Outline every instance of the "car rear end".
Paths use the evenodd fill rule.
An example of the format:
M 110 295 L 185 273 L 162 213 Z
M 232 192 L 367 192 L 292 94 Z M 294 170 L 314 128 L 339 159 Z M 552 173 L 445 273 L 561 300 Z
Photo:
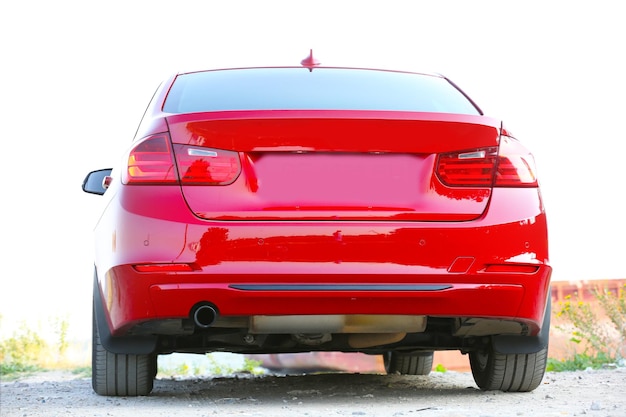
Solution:
M 515 346 L 531 351 L 544 348 L 550 275 L 546 218 L 531 153 L 496 120 L 485 116 L 457 87 L 438 75 L 337 68 L 258 68 L 178 74 L 162 85 L 150 105 L 123 165 L 111 173 L 107 207 L 96 229 L 96 295 L 112 341 L 148 340 L 143 354 L 221 350 L 245 353 L 273 353 L 318 350 L 418 354 L 440 349 L 458 349 L 464 352 L 492 350 L 505 354 Z

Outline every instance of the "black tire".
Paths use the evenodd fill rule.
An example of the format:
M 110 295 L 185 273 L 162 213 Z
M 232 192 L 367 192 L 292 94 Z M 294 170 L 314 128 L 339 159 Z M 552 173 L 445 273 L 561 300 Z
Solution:
M 434 352 L 403 353 L 395 352 L 386 352 L 383 356 L 385 369 L 388 374 L 398 373 L 404 375 L 428 375 L 432 369 Z
M 491 347 L 486 350 L 469 353 L 470 365 L 475 382 L 481 390 L 499 390 L 509 392 L 530 392 L 539 386 L 543 378 L 547 364 L 548 346 L 538 352 L 530 354 L 502 354 L 494 352 Z
M 92 332 L 92 387 L 97 394 L 105 396 L 142 396 L 149 395 L 153 388 L 154 379 L 157 372 L 157 355 L 116 354 L 109 352 L 102 346 L 94 313 Z

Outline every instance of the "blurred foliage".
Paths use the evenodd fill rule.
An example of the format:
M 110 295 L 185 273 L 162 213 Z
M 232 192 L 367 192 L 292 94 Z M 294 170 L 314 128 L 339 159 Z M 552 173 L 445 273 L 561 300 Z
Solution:
M 55 340 L 52 344 L 43 338 L 40 333 L 25 323 L 21 323 L 18 329 L 9 337 L 0 340 L 0 375 L 4 377 L 19 373 L 26 373 L 39 370 L 66 366 L 68 362 L 65 356 L 69 346 L 67 337 L 69 326 L 68 319 L 56 317 L 50 320 L 50 329 L 54 332 Z
M 237 373 L 249 373 L 255 375 L 264 374 L 265 370 L 261 368 L 262 361 L 253 360 L 245 357 L 243 363 L 240 367 L 233 367 L 233 366 L 218 360 L 210 353 L 205 355 L 208 360 L 206 364 L 198 363 L 190 365 L 185 362 L 180 363 L 173 367 L 165 367 L 159 366 L 158 373 L 162 376 L 166 376 L 171 377 L 176 376 L 180 377 L 191 376 L 201 376 L 205 375 L 218 376 L 225 376 Z
M 623 359 L 626 346 L 626 284 L 615 291 L 611 291 L 605 288 L 595 288 L 593 292 L 597 308 L 590 302 L 572 300 L 572 296 L 567 296 L 564 302 L 560 302 L 555 316 L 565 322 L 555 327 L 570 335 L 569 341 L 578 346 L 582 352 L 575 353 L 572 358 L 561 360 L 550 359 L 548 363 L 548 370 L 571 370 L 591 368 L 599 368 L 607 364 L 615 363 Z
M 619 339 L 622 346 L 626 340 L 626 284 L 625 284 L 614 293 L 606 289 L 596 291 L 595 294 L 602 307 L 607 316 L 613 324 L 619 335 Z
M 15 332 L 13 336 L 0 342 L 0 374 L 3 375 L 19 372 L 25 372 L 35 370 L 40 368 L 40 359 L 48 348 L 48 344 L 35 332 L 22 324 L 18 331 Z

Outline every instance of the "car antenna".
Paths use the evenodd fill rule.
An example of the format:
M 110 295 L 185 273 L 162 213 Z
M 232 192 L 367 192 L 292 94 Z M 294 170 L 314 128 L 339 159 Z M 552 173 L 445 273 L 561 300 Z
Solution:
M 320 61 L 315 58 L 314 58 L 312 49 L 310 49 L 310 55 L 305 58 L 301 61 L 301 65 L 309 69 L 310 73 L 311 72 L 315 66 L 319 66 L 321 64 Z

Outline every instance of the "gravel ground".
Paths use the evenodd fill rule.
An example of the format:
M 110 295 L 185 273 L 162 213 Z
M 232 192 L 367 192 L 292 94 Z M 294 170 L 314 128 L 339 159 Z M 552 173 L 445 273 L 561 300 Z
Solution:
M 476 416 L 565 416 L 626 417 L 626 367 L 608 370 L 547 373 L 541 386 L 531 393 L 482 392 L 476 388 L 470 373 L 449 371 L 444 373 L 434 372 L 427 377 L 421 376 L 333 373 L 298 375 L 270 375 L 256 376 L 241 374 L 218 378 L 156 379 L 153 394 L 147 397 L 101 397 L 92 392 L 90 379 L 62 372 L 45 372 L 12 381 L 1 381 L 0 416 L 32 416 L 81 416 L 157 417 L 162 416 L 264 416 L 281 417 L 304 416 L 369 416 L 418 417 L 439 416 L 443 417 Z

